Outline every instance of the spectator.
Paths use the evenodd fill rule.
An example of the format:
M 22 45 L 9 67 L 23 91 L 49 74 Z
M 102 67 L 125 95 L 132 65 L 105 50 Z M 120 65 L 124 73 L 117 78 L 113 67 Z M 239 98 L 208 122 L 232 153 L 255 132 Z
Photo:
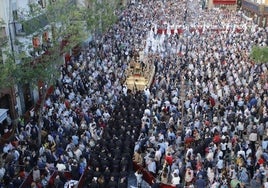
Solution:
M 142 170 L 139 170 L 135 172 L 136 179 L 137 181 L 137 187 L 140 188 L 142 187 L 143 175 L 141 171 Z
M 206 182 L 203 178 L 202 175 L 199 175 L 197 181 L 196 179 L 195 186 L 198 188 L 202 188 L 206 187 Z
M 35 182 L 40 181 L 41 176 L 40 175 L 40 170 L 38 166 L 35 166 L 33 170 L 33 181 Z

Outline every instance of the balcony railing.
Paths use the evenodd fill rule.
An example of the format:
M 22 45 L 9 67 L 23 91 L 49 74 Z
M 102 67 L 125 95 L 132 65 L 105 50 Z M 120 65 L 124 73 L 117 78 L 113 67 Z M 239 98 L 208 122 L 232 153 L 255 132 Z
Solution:
M 248 9 L 254 12 L 254 13 L 258 13 L 256 14 L 260 13 L 259 6 L 259 5 L 255 3 L 250 1 L 244 1 L 246 0 L 242 1 L 242 7 L 246 9 Z
M 236 5 L 237 3 L 237 1 L 235 0 L 213 0 L 213 4 L 216 5 Z
M 28 35 L 32 34 L 37 31 L 45 27 L 49 23 L 47 18 L 45 14 L 41 14 L 41 15 L 35 17 L 28 20 L 19 22 L 15 22 L 16 35 L 18 36 L 23 35 Z
M 264 14 L 268 15 L 268 5 L 266 5 L 264 9 Z
M 0 27 L 0 46 L 1 46 L 7 43 L 8 41 L 8 37 L 7 36 L 5 27 Z
M 8 37 L 6 36 L 0 36 L 0 47 L 7 43 L 8 41 Z

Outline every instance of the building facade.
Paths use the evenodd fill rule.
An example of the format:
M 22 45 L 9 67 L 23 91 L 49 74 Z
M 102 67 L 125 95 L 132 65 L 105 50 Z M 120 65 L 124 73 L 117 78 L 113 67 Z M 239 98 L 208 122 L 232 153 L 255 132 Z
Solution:
M 1 31 L 0 34 L 0 63 L 2 64 L 5 62 L 6 58 L 5 51 L 14 51 L 14 30 L 12 26 L 13 19 L 12 12 L 12 7 L 14 4 L 14 0 L 0 0 L 0 5 L 1 3 L 0 10 Z M 9 114 L 12 119 L 18 118 L 17 117 L 19 113 L 20 99 L 19 99 L 17 87 L 13 86 L 15 87 L 8 87 L 0 89 L 0 124 L 5 120 L 8 114 Z
M 258 25 L 262 27 L 267 27 L 268 25 L 268 0 L 242 0 L 242 5 L 241 7 L 245 15 L 250 18 Z

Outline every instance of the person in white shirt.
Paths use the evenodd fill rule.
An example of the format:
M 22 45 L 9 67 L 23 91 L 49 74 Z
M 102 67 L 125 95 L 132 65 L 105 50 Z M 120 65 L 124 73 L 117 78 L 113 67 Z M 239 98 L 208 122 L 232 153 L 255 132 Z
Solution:
M 172 173 L 172 178 L 171 182 L 173 186 L 176 186 L 180 184 L 180 179 L 179 175 L 175 172 Z
M 207 175 L 209 183 L 210 184 L 212 184 L 214 182 L 215 174 L 215 173 L 213 169 L 214 168 L 208 167 L 207 171 Z
M 216 165 L 218 170 L 218 173 L 221 174 L 222 170 L 224 167 L 224 162 L 222 158 L 223 157 L 219 157 L 219 159 Z
M 2 180 L 5 175 L 6 171 L 4 167 L 2 166 L 0 169 L 0 180 Z
M 224 140 L 225 141 L 221 142 L 221 150 L 223 153 L 223 158 L 225 156 L 227 148 L 227 143 L 225 139 Z M 223 137 L 225 138 L 225 136 Z
M 13 147 L 11 143 L 6 143 L 3 148 L 3 153 L 7 153 L 13 149 Z
M 237 177 L 237 173 L 234 166 L 232 165 L 229 170 L 229 178 L 232 179 L 236 179 Z
M 143 175 L 140 169 L 139 170 L 135 172 L 135 174 L 137 181 L 137 188 L 141 188 L 141 186 L 143 179 Z
M 148 171 L 154 176 L 156 175 L 156 163 L 154 159 L 149 159 L 148 163 L 147 164 Z

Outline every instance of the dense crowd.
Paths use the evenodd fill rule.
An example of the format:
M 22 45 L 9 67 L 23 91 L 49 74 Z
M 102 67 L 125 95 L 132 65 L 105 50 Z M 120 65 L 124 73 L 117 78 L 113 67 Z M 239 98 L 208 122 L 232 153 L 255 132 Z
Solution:
M 29 122 L 20 122 L 14 141 L 6 144 L 3 149 L 3 160 L 0 176 L 4 185 L 18 187 L 33 168 L 33 187 L 45 187 L 48 183 L 52 170 L 69 171 L 76 182 L 86 170 L 85 187 L 127 187 L 127 178 L 132 167 L 132 159 L 145 168 L 155 177 L 155 181 L 180 187 L 244 187 L 267 187 L 268 170 L 267 165 L 268 155 L 267 150 L 268 100 L 267 96 L 268 84 L 267 64 L 257 64 L 248 58 L 253 45 L 267 46 L 267 29 L 258 27 L 252 21 L 248 21 L 235 11 L 217 9 L 203 10 L 196 1 L 157 1 L 143 0 L 127 6 L 122 12 L 118 12 L 119 20 L 102 36 L 97 36 L 81 52 L 80 56 L 74 57 L 61 68 L 61 77 L 58 81 L 51 96 L 47 98 L 41 116 L 44 142 L 41 147 L 37 147 L 39 127 L 37 114 L 32 114 Z M 135 51 L 144 48 L 144 53 L 153 58 L 149 61 L 155 65 L 156 72 L 153 84 L 143 91 L 130 91 L 124 84 L 126 68 Z M 63 187 L 69 180 L 60 173 L 53 182 L 55 187 Z M 165 33 L 159 34 L 156 30 L 182 29 L 182 33 Z M 202 27 L 202 31 L 189 29 Z
M 165 4 L 161 2 L 151 4 L 152 10 L 164 10 L 150 20 L 153 25 L 146 42 L 147 54 L 156 53 L 157 57 L 156 62 L 157 70 L 150 94 L 150 105 L 149 113 L 144 115 L 146 125 L 141 138 L 137 144 L 134 159 L 137 163 L 146 167 L 160 182 L 180 187 L 233 187 L 260 187 L 267 186 L 267 132 L 268 118 L 267 109 L 268 105 L 267 94 L 268 85 L 267 76 L 267 64 L 258 64 L 249 58 L 250 49 L 255 45 L 267 46 L 267 28 L 259 28 L 251 21 L 244 19 L 241 13 L 226 9 L 222 10 L 217 8 L 206 11 L 196 10 L 194 2 L 189 8 L 188 1 L 180 2 L 169 1 Z M 174 19 L 173 14 L 166 16 L 165 12 L 179 12 L 180 18 Z M 183 33 L 170 32 L 175 28 L 184 29 Z M 190 19 L 193 14 L 196 19 Z M 183 17 L 180 13 L 188 14 Z M 158 28 L 162 30 L 159 35 Z M 191 13 L 192 8 L 195 12 Z

